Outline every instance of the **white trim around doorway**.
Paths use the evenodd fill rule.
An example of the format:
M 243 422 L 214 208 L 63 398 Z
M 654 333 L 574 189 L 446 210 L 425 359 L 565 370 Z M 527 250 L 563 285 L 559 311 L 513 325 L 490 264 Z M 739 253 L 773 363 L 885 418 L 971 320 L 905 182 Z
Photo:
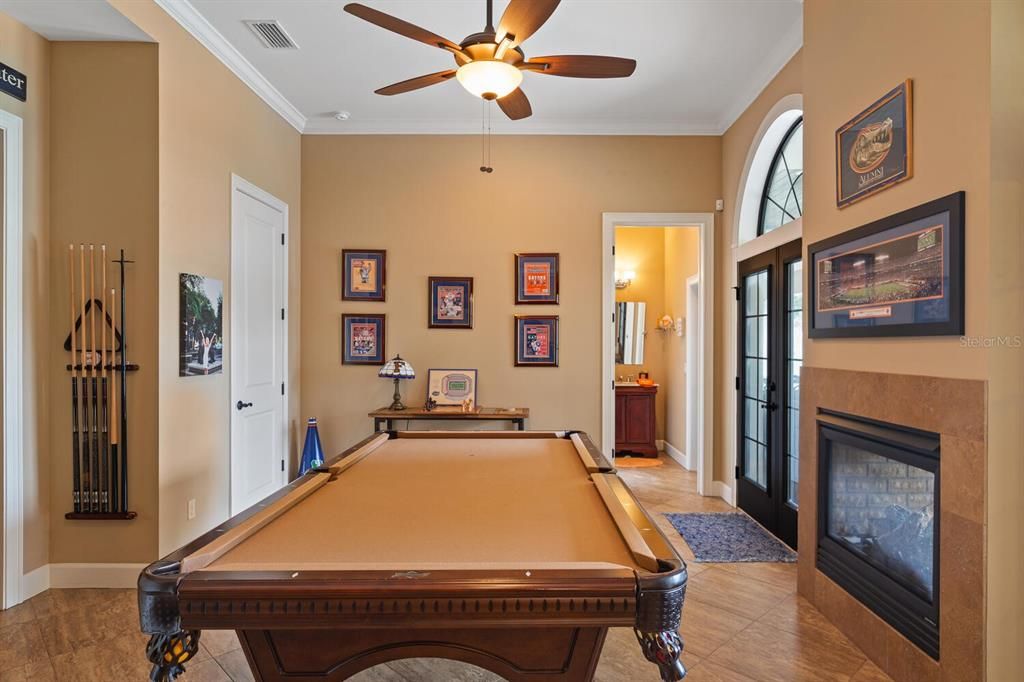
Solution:
M 21 602 L 24 565 L 24 512 L 23 507 L 24 447 L 23 369 L 24 363 L 23 330 L 24 311 L 23 290 L 23 147 L 22 118 L 0 109 L 0 131 L 3 135 L 3 237 L 4 243 L 3 352 L 3 418 L 4 498 L 2 606 L 8 608 Z
M 700 317 L 703 322 L 698 345 L 700 394 L 698 401 L 699 453 L 686 453 L 690 462 L 696 461 L 698 472 L 698 492 L 702 495 L 714 495 L 713 475 L 714 373 L 714 344 L 713 340 L 714 318 L 714 213 L 602 213 L 602 385 L 601 397 L 602 411 L 602 451 L 610 458 L 614 444 L 614 326 L 612 319 L 615 298 L 613 245 L 616 227 L 690 227 L 699 229 L 699 239 Z

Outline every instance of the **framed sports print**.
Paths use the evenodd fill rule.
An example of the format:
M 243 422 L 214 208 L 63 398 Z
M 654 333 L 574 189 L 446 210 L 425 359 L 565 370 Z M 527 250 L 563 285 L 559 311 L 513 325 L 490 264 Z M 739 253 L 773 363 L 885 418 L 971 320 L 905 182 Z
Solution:
M 343 341 L 342 356 L 342 364 L 381 365 L 385 364 L 385 314 L 342 314 L 342 337 Z
M 428 369 L 427 400 L 435 402 L 438 407 L 460 407 L 469 399 L 469 408 L 475 410 L 477 406 L 477 369 Z
M 559 300 L 559 253 L 521 253 L 515 255 L 515 304 L 557 304 Z
M 515 340 L 516 344 L 515 359 L 515 366 L 525 366 L 558 367 L 558 316 L 536 316 L 516 315 L 515 320 Z
M 342 292 L 342 300 L 357 301 L 385 301 L 386 273 L 386 250 L 342 250 L 342 271 L 343 275 Z
M 473 277 L 428 277 L 429 289 L 429 303 L 428 328 L 444 328 L 471 329 L 473 325 Z
M 809 246 L 809 333 L 810 338 L 952 335 L 964 334 L 964 192 L 958 192 L 882 219 Z
M 908 79 L 849 121 L 836 131 L 837 205 L 841 208 L 912 176 L 912 81 Z

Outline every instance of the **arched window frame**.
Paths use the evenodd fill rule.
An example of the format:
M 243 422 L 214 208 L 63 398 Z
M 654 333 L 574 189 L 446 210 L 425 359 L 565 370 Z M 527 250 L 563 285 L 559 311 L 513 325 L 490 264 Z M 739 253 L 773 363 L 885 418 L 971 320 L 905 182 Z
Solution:
M 769 192 L 772 180 L 779 163 L 786 163 L 783 154 L 793 135 L 803 124 L 803 115 L 797 118 L 786 132 L 776 149 L 773 157 L 769 165 L 761 195 L 756 227 L 756 236 L 760 237 L 767 233 L 764 229 L 764 216 L 768 201 L 772 201 L 780 210 L 789 215 L 787 210 L 769 197 Z M 796 197 L 799 215 L 791 216 L 792 220 L 802 217 L 802 198 Z M 794 191 L 795 181 L 791 178 L 790 191 Z M 783 225 L 792 221 L 786 221 Z M 803 172 L 801 169 L 801 177 Z

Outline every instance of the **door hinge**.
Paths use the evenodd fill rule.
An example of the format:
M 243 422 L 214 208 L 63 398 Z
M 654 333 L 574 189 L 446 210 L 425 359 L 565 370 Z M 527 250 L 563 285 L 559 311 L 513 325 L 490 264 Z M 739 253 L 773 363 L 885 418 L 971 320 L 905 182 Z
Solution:
M 739 286 L 735 286 L 733 287 L 735 295 L 735 298 L 738 302 L 740 299 L 740 288 Z
M 282 308 L 281 311 L 281 320 L 284 320 L 285 318 L 285 308 Z
M 736 377 L 735 378 L 735 390 L 740 390 L 740 377 L 738 376 Z
M 612 255 L 614 256 L 616 253 L 616 248 L 614 244 L 612 247 Z
M 285 234 L 283 233 L 281 233 L 281 245 L 284 246 L 285 244 Z
M 734 476 L 738 481 L 741 477 L 740 469 L 739 465 L 736 465 L 734 471 Z
M 281 471 L 284 472 L 285 470 L 285 461 L 283 458 L 281 461 Z
M 285 383 L 282 382 L 281 387 L 281 394 L 282 396 L 285 395 Z

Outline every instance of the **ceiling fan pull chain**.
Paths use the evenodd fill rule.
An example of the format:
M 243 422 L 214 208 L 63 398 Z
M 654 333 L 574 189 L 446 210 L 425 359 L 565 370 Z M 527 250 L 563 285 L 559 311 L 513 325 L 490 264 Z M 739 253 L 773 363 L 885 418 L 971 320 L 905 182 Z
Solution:
M 481 161 L 480 172 L 487 173 L 492 173 L 493 169 L 490 165 L 490 139 L 491 135 L 490 120 L 490 110 L 487 100 L 482 100 L 481 131 Z

